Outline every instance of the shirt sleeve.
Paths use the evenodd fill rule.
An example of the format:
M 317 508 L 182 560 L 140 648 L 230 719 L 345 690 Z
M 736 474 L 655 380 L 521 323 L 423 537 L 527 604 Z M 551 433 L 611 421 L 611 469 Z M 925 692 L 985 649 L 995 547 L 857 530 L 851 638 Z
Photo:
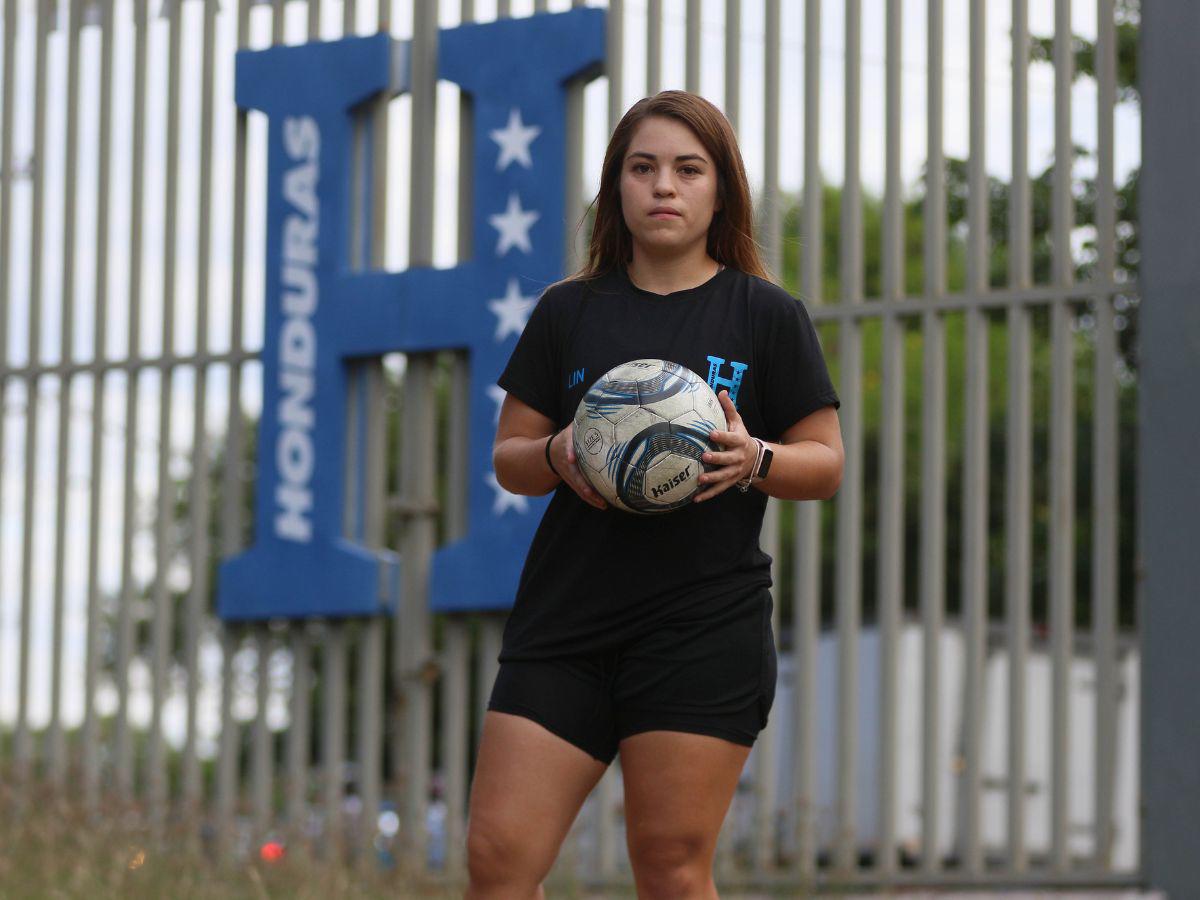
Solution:
M 762 413 L 768 440 L 777 439 L 790 427 L 813 412 L 826 406 L 840 407 L 840 402 L 831 380 L 816 330 L 803 303 L 780 288 L 770 284 L 764 318 L 756 330 L 763 347 L 763 382 Z
M 552 291 L 546 290 L 539 298 L 505 368 L 497 381 L 498 386 L 540 413 L 557 422 L 559 417 L 559 372 L 562 351 L 556 312 Z

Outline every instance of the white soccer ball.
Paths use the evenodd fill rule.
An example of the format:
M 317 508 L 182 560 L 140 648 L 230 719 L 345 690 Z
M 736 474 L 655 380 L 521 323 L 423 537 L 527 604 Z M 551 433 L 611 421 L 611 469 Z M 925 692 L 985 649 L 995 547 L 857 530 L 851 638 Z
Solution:
M 727 430 L 727 421 L 715 393 L 696 373 L 678 363 L 659 359 L 638 359 L 614 367 L 594 383 L 580 402 L 574 420 L 573 434 L 578 465 L 588 482 L 612 507 L 640 514 L 668 512 L 686 505 L 700 488 L 699 475 L 716 467 L 702 463 L 703 452 L 723 449 L 708 438 L 710 430 Z

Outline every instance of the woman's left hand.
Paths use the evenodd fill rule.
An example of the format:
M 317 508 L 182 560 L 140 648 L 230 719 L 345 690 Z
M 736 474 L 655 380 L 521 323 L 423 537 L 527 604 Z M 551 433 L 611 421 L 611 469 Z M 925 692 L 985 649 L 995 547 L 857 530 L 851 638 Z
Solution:
M 700 502 L 720 494 L 748 475 L 757 457 L 758 447 L 747 431 L 741 418 L 729 397 L 728 390 L 723 390 L 717 395 L 727 420 L 728 431 L 713 431 L 708 434 L 710 438 L 722 446 L 723 450 L 718 452 L 706 451 L 702 456 L 704 463 L 720 467 L 702 474 L 698 480 L 704 488 L 693 498 L 694 502 Z

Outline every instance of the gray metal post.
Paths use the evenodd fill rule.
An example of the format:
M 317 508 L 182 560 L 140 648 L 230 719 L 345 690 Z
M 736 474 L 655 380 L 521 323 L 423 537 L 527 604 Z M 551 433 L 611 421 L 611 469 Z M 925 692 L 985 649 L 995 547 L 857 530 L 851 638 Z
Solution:
M 1195 548 L 1200 528 L 1200 481 L 1189 450 L 1200 445 L 1200 415 L 1194 398 L 1200 375 L 1200 266 L 1195 250 L 1196 235 L 1200 233 L 1200 176 L 1192 150 L 1200 139 L 1200 56 L 1196 53 L 1200 24 L 1200 7 L 1190 3 L 1149 0 L 1144 4 L 1139 53 L 1143 107 L 1141 203 L 1143 300 L 1140 313 L 1139 522 L 1141 572 L 1142 684 L 1141 751 L 1143 795 L 1142 847 L 1144 871 L 1151 886 L 1173 897 L 1193 896 L 1200 879 L 1200 822 L 1195 814 L 1200 805 L 1200 657 L 1194 648 L 1200 629 L 1200 604 L 1195 603 L 1200 564 Z

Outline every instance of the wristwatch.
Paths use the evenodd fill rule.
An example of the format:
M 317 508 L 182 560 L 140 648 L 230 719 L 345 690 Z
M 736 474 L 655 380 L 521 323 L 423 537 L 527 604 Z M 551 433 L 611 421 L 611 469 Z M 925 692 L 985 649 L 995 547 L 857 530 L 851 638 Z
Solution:
M 757 438 L 752 438 L 758 446 L 758 455 L 749 475 L 744 479 L 736 483 L 739 490 L 744 493 L 748 491 L 751 485 L 763 480 L 767 477 L 773 458 L 773 451 L 761 440 Z

